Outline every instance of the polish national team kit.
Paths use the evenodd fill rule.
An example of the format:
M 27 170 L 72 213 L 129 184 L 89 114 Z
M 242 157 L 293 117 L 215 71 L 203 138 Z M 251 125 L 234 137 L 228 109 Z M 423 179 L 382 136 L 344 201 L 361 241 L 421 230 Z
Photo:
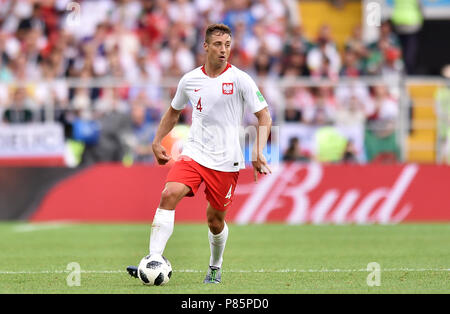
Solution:
M 181 157 L 174 165 L 169 172 L 166 182 L 180 182 L 190 187 L 192 192 L 189 196 L 194 196 L 200 184 L 204 181 L 206 186 L 205 190 L 206 196 L 212 207 L 218 210 L 226 210 L 231 204 L 238 177 L 239 170 L 245 168 L 245 163 L 240 142 L 241 127 L 245 109 L 255 113 L 267 107 L 267 103 L 251 77 L 246 73 L 228 63 L 225 69 L 218 77 L 212 78 L 207 75 L 204 66 L 195 69 L 185 74 L 179 82 L 176 94 L 171 104 L 174 109 L 181 110 L 188 104 L 192 105 L 193 110 L 190 131 L 187 141 L 183 145 Z

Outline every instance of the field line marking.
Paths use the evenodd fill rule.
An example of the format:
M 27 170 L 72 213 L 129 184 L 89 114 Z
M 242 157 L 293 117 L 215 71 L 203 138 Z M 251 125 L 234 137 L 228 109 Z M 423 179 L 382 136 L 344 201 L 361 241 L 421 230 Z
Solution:
M 40 223 L 32 224 L 34 223 L 28 224 L 21 224 L 17 226 L 16 226 L 12 229 L 14 232 L 21 233 L 39 231 L 45 230 L 58 229 L 70 226 L 70 223 L 60 222 L 56 222 L 58 223 Z
M 259 269 L 261 270 L 226 270 L 225 268 L 224 273 L 324 273 L 331 272 L 329 273 L 340 272 L 344 273 L 361 272 L 368 272 L 368 269 L 291 269 L 269 270 Z M 385 269 L 381 268 L 382 273 L 383 272 L 450 272 L 450 268 L 435 269 L 431 268 L 420 268 L 416 269 L 408 268 L 387 268 Z M 0 275 L 31 274 L 56 274 L 71 273 L 67 270 L 54 270 L 32 271 L 4 271 L 0 270 Z M 127 273 L 125 269 L 123 270 L 81 270 L 80 273 L 106 274 Z M 174 272 L 187 273 L 203 273 L 205 270 L 181 269 L 174 269 Z

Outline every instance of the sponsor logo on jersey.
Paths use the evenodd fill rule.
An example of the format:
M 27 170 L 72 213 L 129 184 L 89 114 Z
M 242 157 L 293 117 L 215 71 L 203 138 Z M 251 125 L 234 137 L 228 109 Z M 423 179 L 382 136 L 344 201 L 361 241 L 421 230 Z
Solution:
M 260 91 L 257 91 L 256 93 L 258 98 L 260 102 L 264 102 L 265 100 L 263 96 Z
M 228 95 L 234 94 L 233 93 L 233 83 L 223 83 L 222 86 L 222 90 L 223 94 Z

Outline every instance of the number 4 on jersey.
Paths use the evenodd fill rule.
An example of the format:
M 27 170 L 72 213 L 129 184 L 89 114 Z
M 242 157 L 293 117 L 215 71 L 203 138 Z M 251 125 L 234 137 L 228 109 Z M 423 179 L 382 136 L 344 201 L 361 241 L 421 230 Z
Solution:
M 202 110 L 201 97 L 200 97 L 196 107 L 196 109 L 200 111 L 201 113 Z

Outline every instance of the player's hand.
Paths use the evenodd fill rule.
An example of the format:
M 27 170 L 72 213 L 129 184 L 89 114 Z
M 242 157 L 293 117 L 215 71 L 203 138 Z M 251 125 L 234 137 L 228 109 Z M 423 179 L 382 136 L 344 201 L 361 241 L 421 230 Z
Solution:
M 256 182 L 258 178 L 258 174 L 262 174 L 266 175 L 270 173 L 272 173 L 270 168 L 263 154 L 258 154 L 256 160 L 252 161 L 252 163 L 254 170 L 254 178 L 255 182 Z
M 159 165 L 165 165 L 169 160 L 170 162 L 171 157 L 166 151 L 166 149 L 159 143 L 153 143 L 152 145 L 152 149 L 156 159 Z

